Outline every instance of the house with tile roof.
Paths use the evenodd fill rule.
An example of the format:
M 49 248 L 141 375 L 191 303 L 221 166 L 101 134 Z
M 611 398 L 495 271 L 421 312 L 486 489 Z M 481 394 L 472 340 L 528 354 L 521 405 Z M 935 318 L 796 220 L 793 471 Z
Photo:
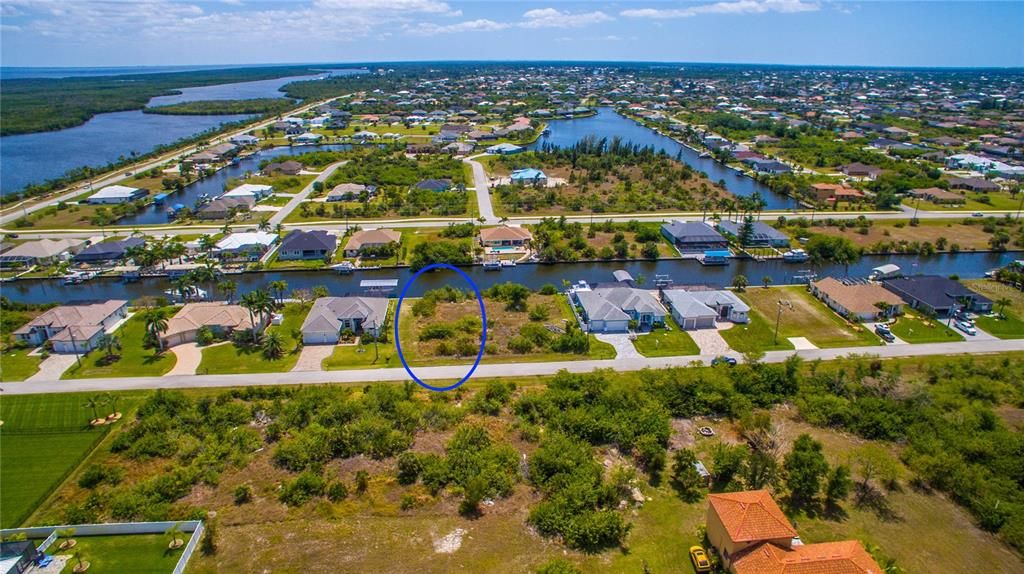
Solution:
M 33 346 L 41 345 L 48 340 L 52 342 L 54 353 L 85 353 L 97 347 L 100 337 L 114 328 L 123 319 L 127 317 L 127 300 L 110 300 L 100 303 L 63 305 L 49 309 L 14 331 L 15 337 Z
M 84 240 L 76 239 L 43 239 L 34 241 L 28 241 L 15 246 L 0 254 L 0 266 L 12 266 L 42 264 L 48 264 L 67 259 L 74 253 L 80 250 L 84 244 Z
M 185 304 L 172 318 L 167 321 L 167 329 L 160 335 L 165 347 L 169 347 L 195 341 L 201 328 L 206 327 L 217 337 L 228 337 L 234 332 L 251 331 L 254 325 L 253 319 L 245 307 L 223 302 L 197 302 Z M 269 317 L 262 319 L 256 314 L 256 326 L 260 331 L 264 328 Z
M 301 328 L 304 344 L 336 344 L 342 332 L 348 330 L 358 334 L 363 333 L 376 337 L 384 328 L 388 310 L 388 299 L 384 297 L 321 297 L 316 300 L 306 317 Z
M 840 315 L 850 320 L 873 321 L 885 317 L 892 317 L 902 312 L 903 307 L 906 303 L 900 296 L 876 283 L 855 282 L 845 283 L 831 277 L 826 277 L 818 281 L 811 282 L 809 288 L 811 293 Z
M 763 544 L 739 555 L 733 563 L 731 570 L 736 574 L 881 574 L 883 571 L 859 541 L 851 540 L 803 545 L 795 545 L 787 550 L 771 544 Z
M 615 283 L 574 289 L 570 296 L 579 313 L 582 330 L 589 332 L 610 333 L 627 332 L 632 321 L 636 321 L 636 329 L 642 331 L 650 330 L 655 324 L 663 324 L 668 312 L 651 292 Z
M 479 236 L 480 243 L 488 252 L 495 251 L 522 250 L 533 238 L 532 233 L 523 227 L 506 225 L 497 227 L 486 228 L 480 229 Z
M 379 248 L 393 243 L 397 244 L 401 242 L 401 232 L 387 229 L 368 229 L 354 232 L 345 245 L 344 252 L 345 256 L 351 258 L 360 256 L 365 250 Z

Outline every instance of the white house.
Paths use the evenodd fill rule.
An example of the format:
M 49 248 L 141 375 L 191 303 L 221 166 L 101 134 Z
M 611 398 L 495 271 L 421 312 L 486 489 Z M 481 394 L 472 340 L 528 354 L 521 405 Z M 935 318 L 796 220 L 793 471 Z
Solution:
M 59 306 L 46 311 L 13 332 L 15 337 L 34 346 L 42 345 L 48 340 L 52 342 L 54 353 L 84 353 L 96 348 L 101 337 L 127 316 L 127 300 L 110 300 L 103 303 Z
M 250 184 L 243 184 L 223 194 L 221 197 L 252 197 L 256 202 L 268 196 L 274 191 L 272 185 Z
M 316 299 L 301 328 L 304 344 L 336 344 L 342 331 L 350 330 L 354 333 L 365 333 L 372 336 L 377 336 L 385 324 L 388 308 L 388 299 L 383 297 L 324 297 Z
M 96 204 L 112 204 L 125 203 L 145 197 L 149 192 L 144 189 L 118 185 L 112 185 L 104 188 L 87 199 L 87 203 Z
M 274 233 L 259 231 L 255 232 L 248 232 L 232 233 L 219 241 L 216 245 L 216 251 L 223 258 L 238 258 L 243 257 L 251 260 L 255 260 L 277 242 L 279 237 Z
M 260 140 L 256 137 L 248 134 L 239 134 L 241 135 L 236 135 L 229 138 L 229 141 L 237 145 L 244 146 L 253 145 L 257 144 Z

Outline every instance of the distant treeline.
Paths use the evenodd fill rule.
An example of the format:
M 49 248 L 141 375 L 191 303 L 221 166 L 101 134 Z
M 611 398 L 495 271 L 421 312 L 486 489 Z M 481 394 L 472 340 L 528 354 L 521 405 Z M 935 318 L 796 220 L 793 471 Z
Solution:
M 152 97 L 175 94 L 179 88 L 204 86 L 260 80 L 316 73 L 313 69 L 303 66 L 282 66 L 276 67 L 196 71 L 131 75 L 128 82 L 125 76 L 78 77 L 68 78 L 21 78 L 0 81 L 0 136 L 63 129 L 83 124 L 96 114 L 143 109 Z
M 175 115 L 222 115 L 245 114 L 280 114 L 293 108 L 297 102 L 286 98 L 260 98 L 258 99 L 228 100 L 201 100 L 144 108 L 142 112 L 150 114 Z

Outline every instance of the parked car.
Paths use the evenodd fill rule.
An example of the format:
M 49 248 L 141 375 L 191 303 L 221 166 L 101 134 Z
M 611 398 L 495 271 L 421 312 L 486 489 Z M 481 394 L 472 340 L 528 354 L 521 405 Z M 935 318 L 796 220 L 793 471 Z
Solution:
M 730 366 L 735 366 L 737 363 L 737 359 L 723 355 L 720 355 L 711 360 L 711 366 L 716 366 L 720 364 L 726 364 Z
M 895 338 L 891 331 L 887 326 L 879 324 L 875 327 L 875 332 L 884 342 L 891 343 L 895 342 Z
M 976 336 L 977 332 L 975 327 L 969 324 L 958 320 L 953 323 L 957 329 L 971 336 Z
M 984 214 L 981 212 L 974 212 L 973 214 L 972 212 L 972 217 L 984 217 Z
M 974 322 L 967 313 L 961 311 L 957 311 L 953 316 L 954 320 L 964 323 L 971 326 L 974 326 Z
M 695 571 L 698 573 L 710 573 L 712 570 L 710 561 L 703 547 L 699 546 L 693 546 L 689 548 L 689 553 L 694 566 Z

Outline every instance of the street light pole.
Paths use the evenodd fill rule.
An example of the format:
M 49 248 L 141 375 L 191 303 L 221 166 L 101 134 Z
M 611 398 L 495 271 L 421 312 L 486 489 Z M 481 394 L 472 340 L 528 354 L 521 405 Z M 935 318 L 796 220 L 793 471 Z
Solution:
M 773 340 L 773 344 L 777 344 L 778 335 L 783 307 L 783 300 L 779 300 L 777 304 L 777 315 Z

